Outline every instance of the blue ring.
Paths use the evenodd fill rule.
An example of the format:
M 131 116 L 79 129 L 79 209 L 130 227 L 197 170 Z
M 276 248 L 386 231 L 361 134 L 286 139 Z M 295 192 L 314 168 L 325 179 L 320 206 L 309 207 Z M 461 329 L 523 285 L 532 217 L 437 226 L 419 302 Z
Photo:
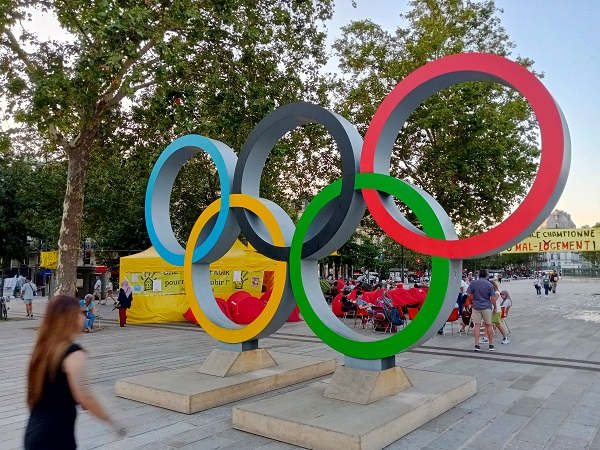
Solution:
M 213 249 L 224 230 L 227 221 L 230 205 L 229 199 L 237 157 L 231 149 L 221 142 L 198 135 L 191 134 L 180 137 L 169 144 L 159 157 L 153 169 L 148 182 L 145 200 L 145 218 L 149 237 L 157 252 L 165 261 L 176 266 L 184 266 L 185 249 L 177 240 L 174 235 L 169 214 L 170 198 L 173 185 L 177 175 L 186 161 L 201 151 L 206 152 L 212 159 L 216 166 L 221 188 L 221 206 L 214 226 L 204 241 L 194 250 L 192 262 L 196 262 L 205 256 Z M 167 201 L 163 200 L 168 195 Z

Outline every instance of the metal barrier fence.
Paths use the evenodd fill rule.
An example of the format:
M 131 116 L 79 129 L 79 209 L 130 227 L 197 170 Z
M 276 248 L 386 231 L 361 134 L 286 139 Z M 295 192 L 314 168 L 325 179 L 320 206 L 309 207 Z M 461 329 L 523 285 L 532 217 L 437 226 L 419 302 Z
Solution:
M 562 268 L 562 276 L 585 277 L 596 278 L 600 277 L 600 268 L 568 268 L 570 269 Z

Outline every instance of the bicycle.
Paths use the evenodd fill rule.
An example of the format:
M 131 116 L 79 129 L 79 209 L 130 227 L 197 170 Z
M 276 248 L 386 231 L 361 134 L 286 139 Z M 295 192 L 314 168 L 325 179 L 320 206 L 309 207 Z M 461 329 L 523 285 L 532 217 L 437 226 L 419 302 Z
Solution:
M 8 316 L 7 312 L 9 308 L 8 308 L 6 304 L 10 301 L 10 297 L 0 297 L 0 319 L 8 320 Z

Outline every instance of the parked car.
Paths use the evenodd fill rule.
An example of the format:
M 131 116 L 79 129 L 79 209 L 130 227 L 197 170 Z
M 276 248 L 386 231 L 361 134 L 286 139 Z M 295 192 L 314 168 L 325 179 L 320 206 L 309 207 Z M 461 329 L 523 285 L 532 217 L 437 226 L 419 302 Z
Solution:
M 358 282 L 366 282 L 370 284 L 375 284 L 379 282 L 379 275 L 378 273 L 370 272 L 367 280 L 367 275 L 365 274 L 359 276 L 356 280 Z

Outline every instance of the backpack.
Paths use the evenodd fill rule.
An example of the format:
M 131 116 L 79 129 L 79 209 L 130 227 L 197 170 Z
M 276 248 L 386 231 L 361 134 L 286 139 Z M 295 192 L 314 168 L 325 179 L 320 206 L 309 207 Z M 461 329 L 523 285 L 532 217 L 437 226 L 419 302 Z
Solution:
M 392 325 L 397 326 L 401 325 L 404 323 L 400 315 L 399 311 L 397 307 L 393 307 L 391 310 L 390 314 L 390 318 L 392 323 Z

